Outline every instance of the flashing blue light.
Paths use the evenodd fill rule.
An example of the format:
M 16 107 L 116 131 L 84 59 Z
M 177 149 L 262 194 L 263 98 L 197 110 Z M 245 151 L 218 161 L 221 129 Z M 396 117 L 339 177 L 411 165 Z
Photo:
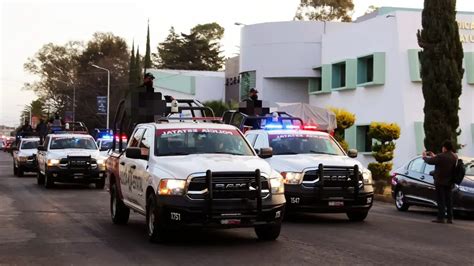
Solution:
M 265 129 L 269 130 L 270 129 L 283 129 L 283 125 L 279 124 L 267 124 L 266 126 L 265 124 Z
M 102 134 L 101 139 L 110 140 L 114 139 L 113 138 L 113 136 L 111 135 L 103 135 Z

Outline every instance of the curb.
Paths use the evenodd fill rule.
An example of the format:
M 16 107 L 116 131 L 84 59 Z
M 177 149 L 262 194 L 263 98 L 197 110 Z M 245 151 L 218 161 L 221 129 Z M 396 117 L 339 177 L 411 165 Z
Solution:
M 374 200 L 387 203 L 394 203 L 394 201 L 392 197 L 388 195 L 376 194 L 374 194 Z

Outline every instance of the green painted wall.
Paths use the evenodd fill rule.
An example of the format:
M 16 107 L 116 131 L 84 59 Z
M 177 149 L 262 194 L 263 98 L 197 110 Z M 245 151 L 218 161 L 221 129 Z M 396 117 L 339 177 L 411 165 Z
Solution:
M 409 49 L 408 52 L 409 69 L 410 79 L 413 82 L 421 82 L 420 67 L 419 54 L 420 49 Z
M 346 81 L 346 86 L 344 86 L 348 89 L 355 89 L 357 86 L 357 60 L 355 59 L 347 59 L 346 62 L 346 75 L 345 73 Z
M 424 141 L 425 135 L 423 126 L 423 122 L 415 122 L 414 125 L 415 133 L 416 147 L 417 155 L 420 155 L 424 150 Z
M 354 149 L 358 148 L 356 146 L 357 141 L 356 140 L 356 126 L 354 125 L 345 130 L 344 135 L 345 139 L 348 144 L 350 149 Z
M 467 82 L 469 84 L 473 84 L 474 86 L 474 52 L 467 52 L 464 54 L 465 66 L 465 70 Z
M 158 71 L 152 71 L 152 73 L 155 77 L 154 84 L 155 87 L 161 87 L 165 89 L 171 90 L 183 93 L 195 95 L 195 77 L 190 76 L 186 76 L 182 74 L 176 73 L 169 73 Z
M 325 91 L 330 92 L 332 87 L 332 66 L 329 64 L 324 64 L 326 65 L 322 65 L 321 75 L 322 81 L 321 79 L 322 91 Z

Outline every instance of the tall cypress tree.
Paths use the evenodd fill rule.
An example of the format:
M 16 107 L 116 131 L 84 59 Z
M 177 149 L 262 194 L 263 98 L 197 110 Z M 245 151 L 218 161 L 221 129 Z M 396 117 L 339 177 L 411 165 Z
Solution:
M 425 116 L 424 123 L 425 138 L 424 142 L 426 149 L 435 152 L 441 152 L 442 143 L 446 140 L 451 140 L 456 147 L 458 146 L 457 137 L 460 133 L 458 112 L 459 108 L 459 98 L 462 92 L 462 79 L 464 71 L 462 67 L 463 50 L 456 21 L 456 0 L 425 0 L 422 15 L 422 30 L 417 33 L 419 46 L 424 49 L 420 52 L 420 57 L 423 95 L 425 100 L 424 111 Z
M 130 90 L 131 89 L 136 85 L 135 82 L 134 75 L 135 77 L 135 57 L 134 42 L 132 42 L 132 48 L 130 57 L 129 68 L 129 77 L 128 82 Z
M 135 83 L 135 87 L 141 85 L 142 81 L 141 64 L 139 49 L 139 46 L 137 46 L 137 49 L 135 59 L 135 69 L 134 73 Z
M 149 23 L 148 21 L 147 32 L 146 50 L 144 61 L 144 74 L 145 74 L 147 69 L 151 68 L 151 57 L 150 40 L 150 36 Z

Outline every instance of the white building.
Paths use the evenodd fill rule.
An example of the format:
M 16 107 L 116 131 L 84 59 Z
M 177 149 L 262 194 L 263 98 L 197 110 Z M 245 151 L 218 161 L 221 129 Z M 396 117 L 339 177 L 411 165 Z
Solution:
M 225 92 L 225 72 L 209 71 L 174 70 L 160 69 L 150 69 L 146 71 L 153 74 L 155 78 L 154 83 L 155 90 L 156 89 L 164 95 L 169 95 L 175 98 L 193 99 L 193 98 L 203 102 L 214 100 L 224 101 Z
M 424 135 L 423 130 L 423 110 L 424 102 L 419 71 L 418 47 L 416 33 L 421 27 L 421 10 L 384 7 L 373 13 L 360 18 L 352 23 L 328 22 L 308 22 L 298 21 L 265 23 L 246 26 L 241 29 L 240 86 L 240 95 L 245 95 L 250 88 L 255 87 L 260 91 L 260 98 L 270 102 L 307 102 L 318 107 L 342 107 L 356 114 L 356 125 L 346 131 L 346 138 L 352 148 L 357 148 L 360 152 L 359 159 L 366 164 L 373 160 L 370 151 L 370 141 L 367 136 L 368 125 L 374 121 L 397 123 L 401 128 L 401 137 L 397 142 L 394 162 L 395 166 L 399 166 L 410 158 L 422 152 Z M 463 91 L 460 101 L 460 127 L 462 131 L 459 142 L 466 146 L 459 153 L 474 157 L 474 12 L 458 12 L 457 18 L 465 54 L 464 61 L 465 74 L 463 81 Z

